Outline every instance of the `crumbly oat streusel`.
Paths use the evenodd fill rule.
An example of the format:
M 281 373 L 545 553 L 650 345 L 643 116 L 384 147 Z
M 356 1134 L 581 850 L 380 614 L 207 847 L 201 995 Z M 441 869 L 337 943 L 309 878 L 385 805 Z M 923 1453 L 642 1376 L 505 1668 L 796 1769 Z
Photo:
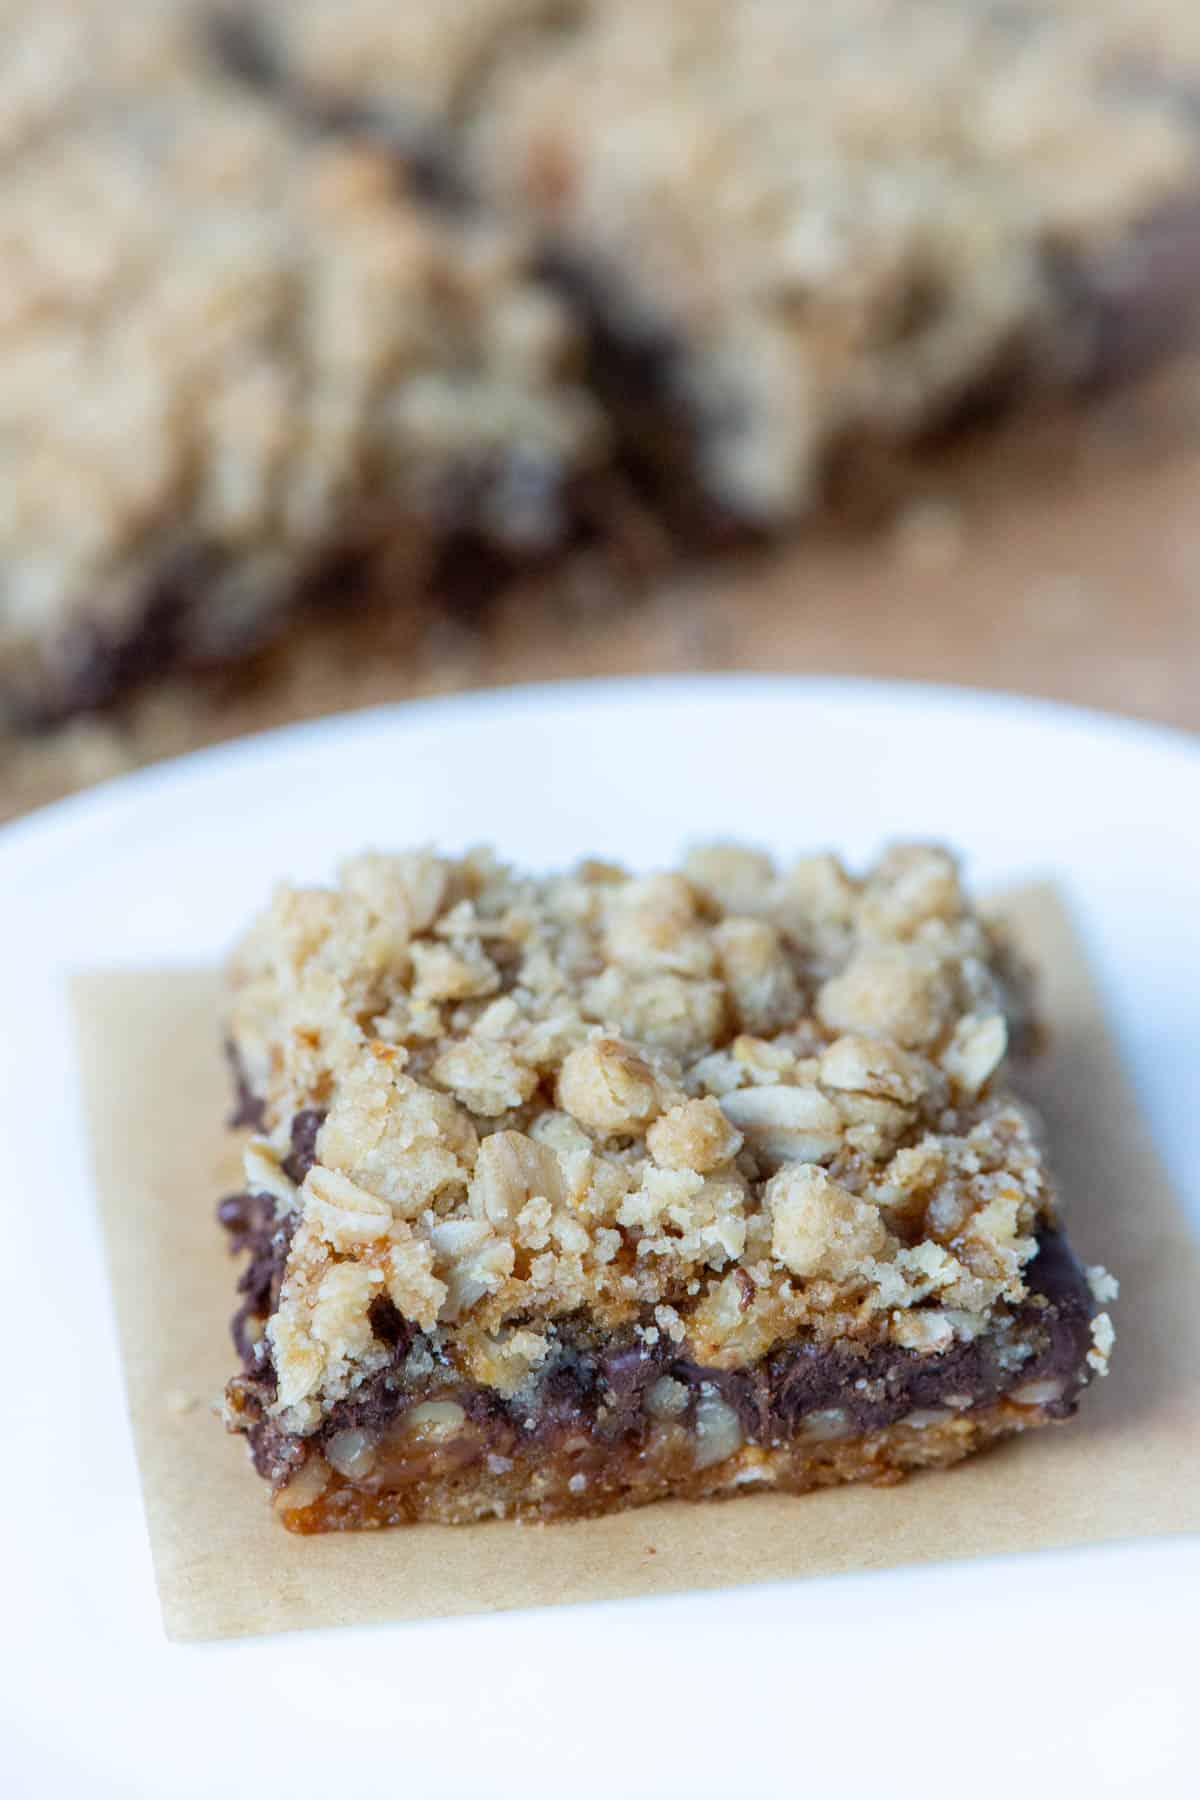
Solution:
M 278 1305 L 266 1328 L 278 1386 L 272 1409 L 286 1431 L 305 1434 L 392 1354 L 372 1329 L 372 1306 L 383 1297 L 434 1341 L 446 1330 L 466 1378 L 511 1394 L 547 1359 L 558 1321 L 584 1311 L 606 1331 L 632 1321 L 713 1369 L 745 1367 L 796 1334 L 936 1351 L 973 1339 L 1026 1293 L 1022 1276 L 1055 1206 L 1030 1119 L 996 1079 L 1022 1008 L 1007 950 L 965 901 L 954 859 L 938 848 L 896 847 L 859 881 L 828 855 L 777 868 L 763 855 L 729 846 L 696 850 L 679 871 L 638 877 L 601 862 L 546 880 L 521 877 L 480 851 L 455 860 L 428 853 L 361 856 L 345 865 L 337 888 L 284 889 L 235 956 L 231 1033 L 246 1086 L 264 1103 L 263 1129 L 248 1151 L 247 1183 L 296 1223 Z M 295 1117 L 323 1113 L 314 1162 L 298 1188 L 284 1171 Z

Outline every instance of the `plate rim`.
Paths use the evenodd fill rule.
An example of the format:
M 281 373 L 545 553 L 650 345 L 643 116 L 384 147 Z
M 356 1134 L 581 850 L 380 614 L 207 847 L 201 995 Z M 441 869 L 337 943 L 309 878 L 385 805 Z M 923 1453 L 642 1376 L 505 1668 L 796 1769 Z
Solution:
M 671 704 L 727 699 L 732 703 L 789 696 L 823 705 L 890 704 L 906 709 L 935 708 L 951 714 L 981 714 L 1018 728 L 1022 722 L 1071 734 L 1120 740 L 1139 750 L 1194 764 L 1200 776 L 1200 735 L 1180 726 L 1007 689 L 980 688 L 969 685 L 867 677 L 735 670 L 550 680 L 466 690 L 452 694 L 413 697 L 287 723 L 242 734 L 124 772 L 39 807 L 0 826 L 0 866 L 122 807 L 133 807 L 181 778 L 189 784 L 241 762 L 264 761 L 395 726 L 467 722 L 492 715 L 527 714 L 548 705 L 665 701 Z
M 74 1618 L 77 1639 L 64 1666 L 74 1671 L 107 1641 L 124 1683 L 152 1669 L 153 1745 L 167 1744 L 166 1730 L 194 1729 L 196 1696 L 230 1703 L 248 1681 L 273 1680 L 297 1693 L 329 1669 L 360 1708 L 354 1680 L 379 1668 L 393 1681 L 432 1629 L 471 1677 L 493 1673 L 498 1645 L 520 1670 L 559 1661 L 567 1677 L 546 1679 L 542 1692 L 552 1708 L 571 1692 L 574 1634 L 586 1632 L 590 1647 L 578 1667 L 596 1670 L 598 1654 L 646 1644 L 683 1647 L 682 1669 L 710 1669 L 703 1646 L 755 1640 L 778 1662 L 801 1645 L 793 1668 L 813 1672 L 813 1694 L 827 1693 L 822 1643 L 852 1648 L 860 1629 L 871 1640 L 881 1616 L 898 1627 L 913 1613 L 951 1631 L 962 1616 L 987 1618 L 993 1597 L 1000 1611 L 1002 1645 L 1015 1645 L 1029 1623 L 1005 1596 L 1070 1595 L 1083 1588 L 1090 1597 L 1082 1619 L 1125 1626 L 1126 1649 L 1111 1659 L 1123 1676 L 1138 1669 L 1131 1642 L 1154 1622 L 1159 1634 L 1152 1670 L 1166 1667 L 1161 1644 L 1183 1646 L 1189 1591 L 1200 1568 L 1200 1539 L 1137 1540 L 727 1590 L 691 1589 L 663 1597 L 375 1627 L 341 1627 L 254 1639 L 167 1646 L 159 1625 L 136 1471 L 133 1489 L 119 1501 L 121 1529 L 109 1539 L 121 1556 L 136 1555 L 133 1626 L 113 1631 L 85 1603 L 71 1616 L 55 1588 L 54 1617 Z M 1200 736 L 1116 714 L 996 690 L 861 678 L 736 673 L 541 682 L 391 703 L 247 734 L 106 781 L 0 828 L 0 878 L 18 876 L 26 887 L 17 904 L 35 904 L 60 859 L 75 863 L 84 844 L 110 855 L 107 832 L 125 826 L 148 854 L 165 803 L 182 808 L 241 770 L 251 784 L 297 756 L 360 755 L 375 736 L 401 749 L 409 730 L 451 731 L 567 706 L 750 704 L 765 696 L 838 708 L 850 728 L 855 706 L 879 710 L 884 721 L 926 713 L 926 730 L 990 721 L 998 739 L 1023 730 L 1063 735 L 1064 752 L 1084 759 L 1091 745 L 1190 791 L 1200 768 Z M 1077 1761 L 1080 1733 L 1128 1760 L 1143 1754 L 1144 1715 L 1104 1712 L 1118 1693 L 1106 1675 L 1096 1687 L 1071 1686 L 1079 1708 L 1066 1735 L 1035 1721 L 1025 1737 L 1042 1775 L 1095 1779 L 1092 1763 Z M 473 1746 L 460 1767 L 469 1780 L 516 1778 L 516 1756 L 503 1729 L 472 1702 L 465 1707 Z M 50 1758 L 46 1739 L 30 1736 L 13 1766 L 56 1794 L 74 1794 L 84 1763 Z M 0 1704 L 0 1719 L 16 1718 L 25 1704 L 39 1727 L 52 1708 L 43 1678 L 33 1666 L 10 1682 L 11 1705 Z M 1038 1600 L 1033 1614 L 1083 1658 L 1089 1647 L 1073 1614 L 1055 1613 Z M 418 1731 L 414 1767 L 431 1794 L 465 1791 L 444 1784 L 426 1734 Z M 114 1791 L 151 1794 L 137 1758 L 103 1765 Z M 104 1352 L 123 1407 L 123 1368 L 106 1280 L 98 1298 L 108 1313 Z M 1152 1774 L 1164 1796 L 1191 1791 L 1172 1782 L 1186 1755 L 1171 1738 Z M 220 1755 L 201 1748 L 194 1770 L 210 1784 L 219 1772 Z M 366 1770 L 381 1740 L 377 1734 L 347 1763 L 352 1775 Z M 546 1740 L 556 1754 L 571 1742 L 564 1710 Z M 268 1756 L 255 1731 L 245 1736 L 247 1761 L 256 1771 Z M 687 1755 L 678 1767 L 701 1794 L 713 1791 Z M 589 1769 L 568 1765 L 580 1794 L 598 1792 Z M 412 1688 L 419 1704 L 432 1710 L 440 1693 L 422 1679 Z M 987 1629 L 971 1624 L 966 1642 L 983 1654 L 988 1647 Z M 831 1780 L 840 1764 L 824 1762 L 817 1733 L 816 1775 Z M 284 1775 L 308 1794 L 294 1756 L 282 1763 Z M 88 1268 L 100 1275 L 104 1250 L 97 1240 L 88 1253 Z M 762 1750 L 750 1765 L 752 1779 L 776 1763 Z M 757 1690 L 743 1672 L 730 1691 L 752 1697 Z M 90 1163 L 81 1166 L 84 1197 L 93 1204 Z M 897 1792 L 915 1791 L 913 1770 L 902 1770 Z M 654 1743 L 652 1726 L 629 1735 L 631 1744 Z M 35 979 L 41 985 L 52 958 L 39 952 Z M 881 1765 L 871 1756 L 860 1771 L 872 1784 Z M 653 1665 L 635 1649 L 629 1665 L 634 1672 Z M 290 1724 L 300 1709 L 288 1699 L 282 1714 Z M 656 1749 L 647 1765 L 656 1775 L 664 1765 Z M 926 1788 L 930 1770 L 913 1765 Z M 1186 1665 L 1174 1651 L 1173 1675 Z M 92 878 L 80 868 L 82 894 Z M 884 1657 L 867 1665 L 884 1674 Z

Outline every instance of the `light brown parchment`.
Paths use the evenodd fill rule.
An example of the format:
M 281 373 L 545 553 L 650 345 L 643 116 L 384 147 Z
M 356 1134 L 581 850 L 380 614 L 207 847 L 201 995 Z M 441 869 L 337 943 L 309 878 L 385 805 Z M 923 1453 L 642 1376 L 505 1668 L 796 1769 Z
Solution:
M 1038 888 L 1007 898 L 1003 907 L 1040 970 L 1053 1043 L 1037 1068 L 1034 1096 L 1049 1126 L 1073 1241 L 1086 1260 L 1105 1262 L 1122 1280 L 1112 1374 L 1089 1390 L 1077 1421 L 1001 1447 L 949 1472 L 917 1476 L 899 1487 L 834 1489 L 799 1498 L 750 1494 L 725 1503 L 660 1505 L 606 1519 L 542 1526 L 505 1523 L 298 1538 L 280 1526 L 238 1440 L 227 1437 L 210 1407 L 236 1365 L 227 1334 L 236 1271 L 213 1218 L 217 1197 L 239 1186 L 238 1154 L 222 1125 L 229 1106 L 227 1073 L 219 1053 L 220 980 L 212 972 L 86 973 L 74 990 L 95 1172 L 123 1350 L 126 1382 L 165 1625 L 173 1639 L 210 1639 L 328 1625 L 441 1616 L 734 1585 L 1200 1529 L 1200 1253 L 1167 1183 L 1120 1065 L 1077 941 L 1054 894 Z

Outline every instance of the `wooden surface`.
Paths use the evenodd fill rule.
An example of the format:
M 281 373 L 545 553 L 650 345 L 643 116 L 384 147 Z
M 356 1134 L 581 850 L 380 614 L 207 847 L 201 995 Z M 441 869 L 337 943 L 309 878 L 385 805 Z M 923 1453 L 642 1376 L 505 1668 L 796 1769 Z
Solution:
M 712 565 L 666 587 L 648 603 L 566 643 L 552 629 L 539 636 L 512 616 L 480 671 L 485 679 L 507 681 L 564 674 L 730 668 L 916 679 L 1022 691 L 1200 729 L 1200 360 L 1181 364 L 1151 385 L 1095 404 L 1082 419 L 1057 417 L 1016 424 L 906 473 L 889 518 L 864 537 L 839 529 L 813 533 L 772 557 Z
M 1031 693 L 1200 730 L 1200 359 L 1199 355 L 1066 415 L 1026 416 L 853 485 L 834 520 L 769 553 L 725 555 L 670 571 L 650 540 L 621 572 L 583 558 L 568 573 L 507 591 L 481 625 L 396 603 L 355 622 L 328 620 L 308 627 L 246 675 L 164 687 L 105 717 L 0 758 L 0 818 L 125 769 L 245 732 L 389 700 L 527 681 L 678 671 L 730 669 L 917 679 Z

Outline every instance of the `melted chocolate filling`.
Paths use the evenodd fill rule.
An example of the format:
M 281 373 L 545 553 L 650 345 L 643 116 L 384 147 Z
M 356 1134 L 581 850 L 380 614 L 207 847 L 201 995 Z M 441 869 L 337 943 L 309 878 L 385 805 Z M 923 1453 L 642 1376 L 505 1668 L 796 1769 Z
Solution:
M 291 1144 L 290 1153 L 282 1160 L 282 1168 L 291 1181 L 298 1186 L 302 1184 L 316 1160 L 316 1140 L 325 1118 L 325 1111 L 317 1109 L 302 1109 L 293 1117 L 290 1128 Z
M 888 1345 L 820 1344 L 805 1338 L 782 1344 L 746 1370 L 724 1370 L 692 1362 L 662 1337 L 649 1346 L 630 1328 L 602 1337 L 580 1315 L 557 1322 L 558 1349 L 532 1393 L 511 1399 L 461 1378 L 444 1351 L 425 1340 L 427 1373 L 413 1381 L 403 1367 L 422 1337 L 384 1296 L 373 1303 L 370 1319 L 375 1336 L 391 1350 L 391 1360 L 332 1410 L 311 1439 L 287 1433 L 268 1414 L 277 1386 L 266 1340 L 247 1329 L 250 1318 L 262 1323 L 276 1307 L 294 1223 L 277 1217 L 270 1197 L 244 1194 L 225 1200 L 218 1211 L 234 1252 L 250 1257 L 237 1288 L 243 1299 L 233 1321 L 233 1335 L 245 1372 L 230 1384 L 230 1398 L 260 1473 L 279 1484 L 300 1466 L 311 1449 L 350 1428 L 378 1440 L 407 1409 L 432 1396 L 454 1397 L 490 1447 L 504 1452 L 521 1443 L 550 1453 L 567 1436 L 580 1435 L 611 1445 L 640 1443 L 650 1426 L 644 1403 L 649 1387 L 666 1375 L 688 1390 L 680 1418 L 689 1423 L 702 1390 L 715 1391 L 736 1413 L 747 1441 L 776 1446 L 789 1442 L 810 1415 L 838 1409 L 851 1435 L 880 1431 L 916 1410 L 953 1405 L 962 1412 L 990 1405 L 1015 1386 L 1057 1380 L 1060 1395 L 1043 1403 L 1043 1412 L 1056 1419 L 1071 1416 L 1087 1379 L 1093 1307 L 1083 1270 L 1060 1232 L 1045 1230 L 1026 1276 L 1030 1297 L 1010 1315 L 1009 1328 L 932 1355 Z M 306 1110 L 294 1119 L 287 1171 L 298 1182 L 311 1164 L 322 1114 Z M 1029 1349 L 1023 1360 L 1013 1355 L 1014 1343 Z

